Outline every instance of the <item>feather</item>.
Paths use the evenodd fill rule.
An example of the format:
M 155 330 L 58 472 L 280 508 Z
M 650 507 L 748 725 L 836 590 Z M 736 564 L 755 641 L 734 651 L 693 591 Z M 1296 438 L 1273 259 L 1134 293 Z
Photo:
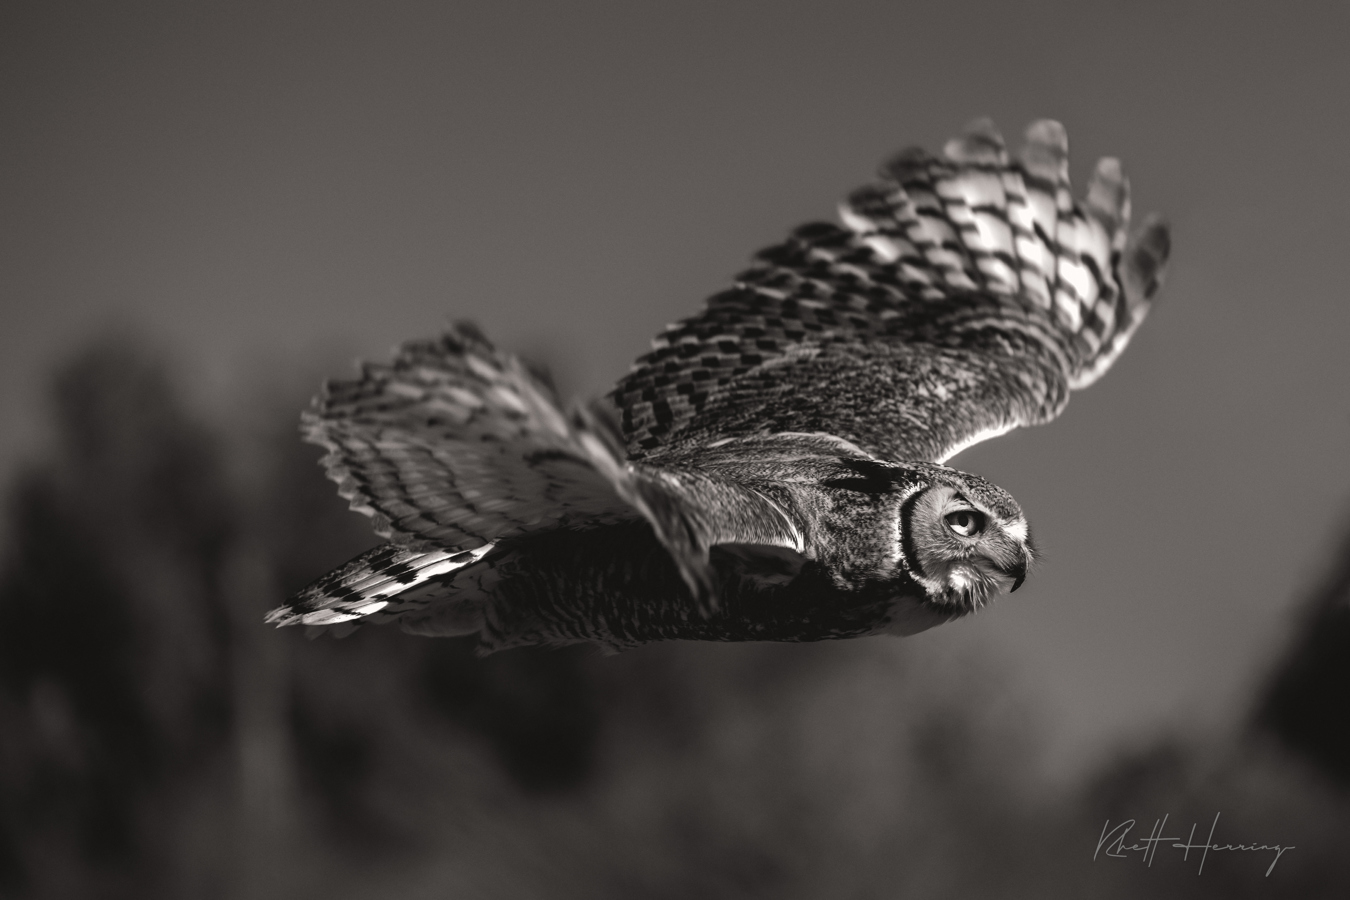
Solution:
M 838 435 L 874 454 L 897 460 L 942 460 L 976 441 L 1058 416 L 1073 389 L 1084 388 L 1108 369 L 1145 316 L 1167 258 L 1167 228 L 1154 223 L 1129 242 L 1129 186 L 1116 159 L 1100 161 L 1081 204 L 1069 192 L 1067 135 L 1056 121 L 1033 122 L 1018 153 L 1010 158 L 993 124 L 980 119 L 945 147 L 942 159 L 911 147 L 882 166 L 880 181 L 851 193 L 840 211 L 845 228 L 819 223 L 798 228 L 786 242 L 762 251 L 732 289 L 711 298 L 702 314 L 670 326 L 613 392 L 632 456 L 672 459 L 717 439 L 777 431 L 818 431 Z
M 564 410 L 550 384 L 464 322 L 437 340 L 408 343 L 389 364 L 365 365 L 358 379 L 330 383 L 303 419 L 304 436 L 328 450 L 322 462 L 341 493 L 389 541 L 315 582 L 269 615 L 267 621 L 344 635 L 361 623 L 396 620 L 416 635 L 477 635 L 479 651 L 590 640 L 612 650 L 660 639 L 817 640 L 883 633 L 911 634 L 974 610 L 1021 584 L 1035 556 L 1026 519 L 1012 497 L 982 479 L 939 464 L 975 442 L 1057 417 L 1074 391 L 1099 378 L 1123 350 L 1149 309 L 1170 252 L 1167 227 L 1156 219 L 1129 237 L 1130 188 L 1116 159 L 1099 161 L 1081 203 L 1070 194 L 1066 132 L 1054 121 L 1033 122 L 1015 155 L 989 120 L 977 120 L 935 156 L 913 147 L 885 162 L 876 181 L 847 195 L 838 224 L 810 223 L 764 251 L 697 315 L 667 327 L 605 403 Z

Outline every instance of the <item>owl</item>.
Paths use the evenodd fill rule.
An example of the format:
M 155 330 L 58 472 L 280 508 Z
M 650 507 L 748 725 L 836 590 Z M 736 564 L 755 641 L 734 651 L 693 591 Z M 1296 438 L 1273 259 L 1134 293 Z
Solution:
M 936 155 L 910 148 L 884 164 L 877 179 L 841 204 L 840 223 L 808 223 L 764 251 L 697 315 L 668 327 L 605 400 L 565 410 L 549 383 L 463 322 L 436 340 L 407 343 L 388 365 L 365 365 L 356 380 L 330 382 L 301 422 L 305 438 L 328 449 L 323 462 L 342 496 L 389 541 L 316 581 L 266 618 L 277 625 L 306 624 L 342 633 L 361 623 L 396 621 L 414 635 L 475 636 L 480 650 L 592 642 L 612 650 L 668 639 L 809 641 L 881 634 L 910 635 L 972 612 L 1020 586 L 1037 557 L 1027 520 L 1017 502 L 996 484 L 942 464 L 962 449 L 1020 426 L 1047 423 L 1112 365 L 1146 315 L 1169 253 L 1168 230 L 1156 219 L 1129 237 L 1129 186 L 1116 159 L 1100 160 L 1082 201 L 1069 193 L 1066 133 L 1056 121 L 1034 122 L 1015 156 L 989 121 L 979 120 Z

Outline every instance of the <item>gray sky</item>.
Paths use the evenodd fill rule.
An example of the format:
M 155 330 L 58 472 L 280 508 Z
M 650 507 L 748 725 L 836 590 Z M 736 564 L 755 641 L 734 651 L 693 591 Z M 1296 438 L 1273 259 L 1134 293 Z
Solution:
M 432 334 L 447 317 L 473 317 L 504 346 L 547 358 L 566 387 L 590 395 L 606 388 L 664 323 L 683 317 L 790 226 L 824 216 L 890 152 L 915 142 L 936 150 L 971 117 L 992 115 L 1012 142 L 1032 118 L 1058 117 L 1069 130 L 1077 183 L 1099 155 L 1119 155 L 1133 181 L 1136 214 L 1164 210 L 1174 225 L 1174 261 L 1159 306 L 1118 365 L 1053 424 L 983 444 L 954 461 L 1009 488 L 1029 514 L 1048 559 L 1023 590 L 986 615 L 912 639 L 984 647 L 1043 701 L 1057 761 L 1079 763 L 1124 734 L 1145 738 L 1170 722 L 1221 720 L 1261 673 L 1350 515 L 1350 309 L 1344 272 L 1350 245 L 1349 5 L 1339 4 L 1004 2 L 856 3 L 456 3 L 5 3 L 0 23 L 0 467 L 41 447 L 43 378 L 51 365 L 101 329 L 143 330 L 169 349 L 199 402 L 222 407 L 265 373 L 306 371 L 336 351 L 377 358 L 402 339 Z

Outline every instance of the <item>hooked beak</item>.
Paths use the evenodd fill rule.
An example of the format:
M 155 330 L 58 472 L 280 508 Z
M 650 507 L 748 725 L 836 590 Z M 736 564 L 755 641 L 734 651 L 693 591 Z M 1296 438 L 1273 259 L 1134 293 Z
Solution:
M 1012 586 L 1009 590 L 1009 593 L 1015 592 L 1023 583 L 1025 579 L 1027 571 L 1027 561 L 1024 559 L 1021 563 L 1006 570 L 1008 574 L 1015 576 L 1015 580 Z

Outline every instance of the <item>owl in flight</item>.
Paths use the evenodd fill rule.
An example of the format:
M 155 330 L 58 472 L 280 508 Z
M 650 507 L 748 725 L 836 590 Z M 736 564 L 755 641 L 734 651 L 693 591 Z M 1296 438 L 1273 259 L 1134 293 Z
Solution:
M 1019 426 L 1047 423 L 1115 361 L 1147 313 L 1169 252 L 1168 231 L 1156 220 L 1128 238 L 1129 190 L 1116 159 L 1099 161 L 1083 201 L 1069 194 L 1066 133 L 1057 122 L 1035 122 L 1014 158 L 991 123 L 978 120 L 936 157 L 916 148 L 901 152 L 841 205 L 842 225 L 813 222 L 765 250 L 697 315 L 667 328 L 604 401 L 564 411 L 550 385 L 465 323 L 437 340 L 407 343 L 390 365 L 366 365 L 356 381 L 330 382 L 302 421 L 305 437 L 329 450 L 323 462 L 342 495 L 389 541 L 313 583 L 267 617 L 278 625 L 330 626 L 340 634 L 361 622 L 399 621 L 404 630 L 421 635 L 476 635 L 482 653 L 524 645 L 594 642 L 613 650 L 665 639 L 806 641 L 887 633 L 909 635 L 968 613 L 1021 584 L 1035 557 L 1027 521 L 1013 497 L 984 479 L 942 465 L 961 449 Z

